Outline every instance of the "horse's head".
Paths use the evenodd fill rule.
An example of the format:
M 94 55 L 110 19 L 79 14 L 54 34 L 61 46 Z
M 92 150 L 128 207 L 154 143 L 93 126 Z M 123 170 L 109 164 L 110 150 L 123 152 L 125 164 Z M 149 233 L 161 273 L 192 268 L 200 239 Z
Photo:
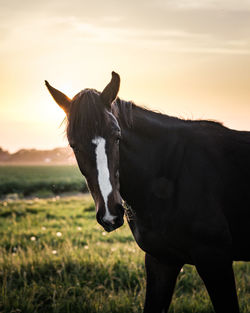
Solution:
M 120 76 L 116 73 L 112 71 L 112 79 L 101 93 L 93 89 L 86 89 L 77 94 L 72 100 L 62 93 L 53 87 L 46 81 L 46 85 L 54 99 L 65 112 L 68 120 L 67 133 L 67 137 L 76 157 L 79 167 L 82 173 L 86 178 L 89 188 L 95 202 L 97 214 L 96 213 L 97 221 L 103 226 L 106 231 L 111 231 L 123 225 L 123 219 L 124 211 L 119 190 L 119 143 L 121 136 L 121 130 L 117 120 L 111 111 L 111 105 L 118 93 L 120 82 Z

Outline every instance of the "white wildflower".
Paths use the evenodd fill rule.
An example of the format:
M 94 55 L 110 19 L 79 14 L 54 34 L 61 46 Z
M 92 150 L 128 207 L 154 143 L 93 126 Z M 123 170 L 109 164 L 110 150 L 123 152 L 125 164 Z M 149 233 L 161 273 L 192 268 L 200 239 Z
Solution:
M 128 248 L 128 251 L 134 253 L 135 253 L 136 250 L 133 248 Z
M 62 235 L 62 233 L 61 232 L 57 232 L 56 235 L 57 237 L 61 237 Z
M 32 241 L 36 241 L 36 237 L 35 236 L 31 236 L 30 239 Z

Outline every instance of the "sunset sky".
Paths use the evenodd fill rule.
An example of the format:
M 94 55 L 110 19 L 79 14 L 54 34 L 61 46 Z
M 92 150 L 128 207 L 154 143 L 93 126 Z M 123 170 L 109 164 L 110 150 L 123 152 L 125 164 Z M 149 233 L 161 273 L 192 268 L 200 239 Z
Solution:
M 250 0 L 128 0 L 124 1 L 110 0 L 101 1 L 65 0 L 0 0 L 0 147 L 13 152 L 21 148 L 34 148 L 45 149 L 67 145 L 63 129 L 60 125 L 64 115 L 52 99 L 44 85 L 45 78 L 54 86 L 71 97 L 82 89 L 90 87 L 102 90 L 109 81 L 113 69 L 121 75 L 120 97 L 162 112 L 184 118 L 206 118 L 219 120 L 227 126 L 238 129 L 250 130 Z

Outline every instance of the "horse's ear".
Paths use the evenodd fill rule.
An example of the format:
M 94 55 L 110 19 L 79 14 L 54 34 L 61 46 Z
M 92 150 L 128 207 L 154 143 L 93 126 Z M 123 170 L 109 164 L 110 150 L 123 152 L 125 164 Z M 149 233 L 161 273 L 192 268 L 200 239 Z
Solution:
M 120 76 L 116 73 L 113 70 L 112 74 L 112 78 L 109 84 L 105 87 L 100 96 L 105 106 L 109 109 L 111 109 L 111 105 L 117 96 L 119 90 L 120 84 Z
M 69 112 L 71 100 L 64 94 L 50 85 L 48 82 L 48 81 L 45 80 L 45 84 L 49 91 L 52 96 L 56 102 L 65 112 L 67 115 Z

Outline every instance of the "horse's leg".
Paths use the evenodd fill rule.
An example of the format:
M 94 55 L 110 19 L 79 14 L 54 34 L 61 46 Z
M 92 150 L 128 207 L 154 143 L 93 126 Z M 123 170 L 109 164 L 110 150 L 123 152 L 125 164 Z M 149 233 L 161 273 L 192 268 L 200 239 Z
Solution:
M 218 264 L 214 261 L 209 263 L 200 263 L 196 265 L 197 270 L 200 276 L 204 282 L 212 302 L 216 313 L 239 313 L 239 309 L 237 296 L 235 284 L 234 274 L 232 266 L 232 262 L 218 262 Z
M 172 297 L 177 277 L 181 269 L 182 265 L 169 265 L 160 263 L 154 258 L 146 253 L 145 260 L 147 281 L 146 288 L 146 296 L 144 309 L 144 313 L 167 313 Z

